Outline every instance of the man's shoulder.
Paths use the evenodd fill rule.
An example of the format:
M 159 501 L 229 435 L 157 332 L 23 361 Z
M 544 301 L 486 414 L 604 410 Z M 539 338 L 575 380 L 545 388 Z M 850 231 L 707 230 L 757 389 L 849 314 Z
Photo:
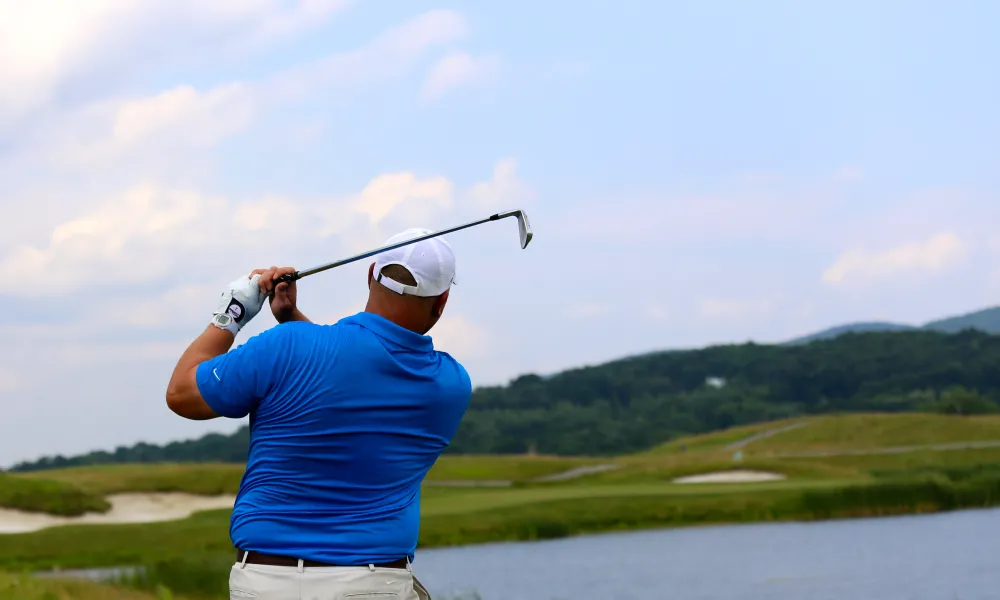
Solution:
M 325 335 L 329 328 L 326 326 L 309 322 L 289 321 L 291 322 L 280 323 L 253 336 L 249 341 L 260 346 L 280 345 L 286 350 L 294 349 L 296 341 L 313 339 L 318 336 Z
M 471 394 L 472 388 L 471 378 L 467 370 L 463 364 L 448 352 L 440 350 L 434 350 L 441 362 L 449 366 L 444 375 L 446 383 L 457 391 L 466 394 Z

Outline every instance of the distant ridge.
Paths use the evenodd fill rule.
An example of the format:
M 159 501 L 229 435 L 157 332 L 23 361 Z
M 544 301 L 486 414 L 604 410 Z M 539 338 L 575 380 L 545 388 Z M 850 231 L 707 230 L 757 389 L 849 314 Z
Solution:
M 923 412 L 955 414 L 1000 414 L 1000 380 L 995 375 L 1000 359 L 1000 306 L 915 327 L 889 322 L 868 322 L 827 330 L 830 340 L 808 344 L 725 343 L 696 349 L 652 352 L 548 375 L 524 374 L 504 385 L 475 387 L 468 410 L 447 452 L 458 454 L 533 454 L 597 457 L 644 451 L 677 437 L 802 416 L 859 412 Z M 250 440 L 249 429 L 244 426 L 231 435 L 209 434 L 201 438 L 158 445 L 144 443 L 74 456 L 50 456 L 14 465 L 8 471 L 20 472 L 103 464 L 174 462 L 245 462 Z M 949 334 L 931 329 L 956 330 Z M 843 335 L 851 330 L 865 333 Z
M 879 332 L 913 330 L 919 329 L 919 327 L 911 325 L 888 322 L 862 322 L 837 326 L 812 334 L 791 340 L 788 344 L 801 344 L 826 339 L 831 339 L 847 333 Z
M 930 322 L 923 326 L 924 329 L 953 333 L 970 328 L 977 329 L 992 334 L 1000 334 L 1000 306 L 981 310 L 963 315 L 952 317 Z
M 878 332 L 894 331 L 917 330 L 937 331 L 947 333 L 955 333 L 967 329 L 975 329 L 993 335 L 1000 334 L 1000 306 L 980 310 L 970 313 L 932 321 L 922 325 L 916 325 L 888 322 L 860 322 L 837 326 L 791 340 L 786 344 L 802 344 L 820 340 L 831 339 L 847 333 Z

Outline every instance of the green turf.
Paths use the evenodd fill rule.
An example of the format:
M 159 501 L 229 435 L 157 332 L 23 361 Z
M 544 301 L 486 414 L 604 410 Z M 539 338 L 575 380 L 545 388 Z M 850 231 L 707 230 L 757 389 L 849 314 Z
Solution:
M 53 480 L 23 478 L 0 474 L 0 508 L 4 508 L 66 516 L 76 516 L 89 511 L 104 512 L 110 508 L 110 504 L 100 495 L 86 492 L 71 484 Z
M 989 441 L 1000 442 L 1000 415 L 970 416 L 926 414 L 852 414 L 848 415 L 828 416 L 811 419 L 808 425 L 779 433 L 752 443 L 745 449 L 749 453 L 854 450 L 964 442 Z
M 86 492 L 103 495 L 128 492 L 181 492 L 205 495 L 236 494 L 244 469 L 244 465 L 206 463 L 168 464 L 116 464 L 41 471 L 19 474 L 15 477 L 34 480 L 53 480 L 72 485 Z
M 7 600 L 171 600 L 186 600 L 186 596 L 162 593 L 158 596 L 156 591 L 139 591 L 118 586 L 104 585 L 83 581 L 59 580 L 45 580 L 19 574 L 0 573 L 0 599 Z M 216 596 L 221 599 L 227 596 Z
M 579 466 L 603 463 L 607 461 L 586 458 L 521 455 L 447 455 L 441 457 L 427 475 L 427 481 L 483 481 L 487 480 L 521 482 L 548 475 L 564 472 Z
M 20 473 L 8 476 L 25 488 L 30 486 L 26 481 L 35 482 L 36 486 L 47 485 L 50 490 L 74 490 L 97 496 L 129 492 L 180 492 L 203 495 L 236 494 L 244 471 L 244 465 L 209 463 L 158 463 L 154 464 L 121 464 L 93 466 Z M 577 466 L 601 462 L 592 459 L 517 455 L 505 456 L 442 456 L 428 474 L 427 480 L 431 482 L 500 480 L 518 482 L 565 471 Z
M 790 425 L 803 419 L 793 419 L 734 427 L 719 431 L 700 435 L 680 437 L 655 447 L 648 451 L 638 454 L 663 454 L 712 450 L 721 451 L 727 446 L 772 429 L 776 429 Z

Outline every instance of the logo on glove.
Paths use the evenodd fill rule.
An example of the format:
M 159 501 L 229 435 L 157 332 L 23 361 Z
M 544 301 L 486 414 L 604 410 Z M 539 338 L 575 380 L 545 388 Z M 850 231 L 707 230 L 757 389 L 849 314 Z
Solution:
M 225 312 L 230 315 L 236 322 L 240 322 L 244 315 L 244 308 L 242 304 L 235 299 L 232 299 L 229 304 Z

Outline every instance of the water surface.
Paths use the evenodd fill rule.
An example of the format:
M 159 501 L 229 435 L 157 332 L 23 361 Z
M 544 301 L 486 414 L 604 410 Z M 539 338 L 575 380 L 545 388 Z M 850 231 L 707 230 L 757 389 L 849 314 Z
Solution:
M 475 591 L 482 600 L 632 600 L 640 599 L 729 600 L 992 600 L 1000 599 L 1000 509 L 899 517 L 816 522 L 702 527 L 588 536 L 543 542 L 498 544 L 418 551 L 414 571 L 437 600 Z

